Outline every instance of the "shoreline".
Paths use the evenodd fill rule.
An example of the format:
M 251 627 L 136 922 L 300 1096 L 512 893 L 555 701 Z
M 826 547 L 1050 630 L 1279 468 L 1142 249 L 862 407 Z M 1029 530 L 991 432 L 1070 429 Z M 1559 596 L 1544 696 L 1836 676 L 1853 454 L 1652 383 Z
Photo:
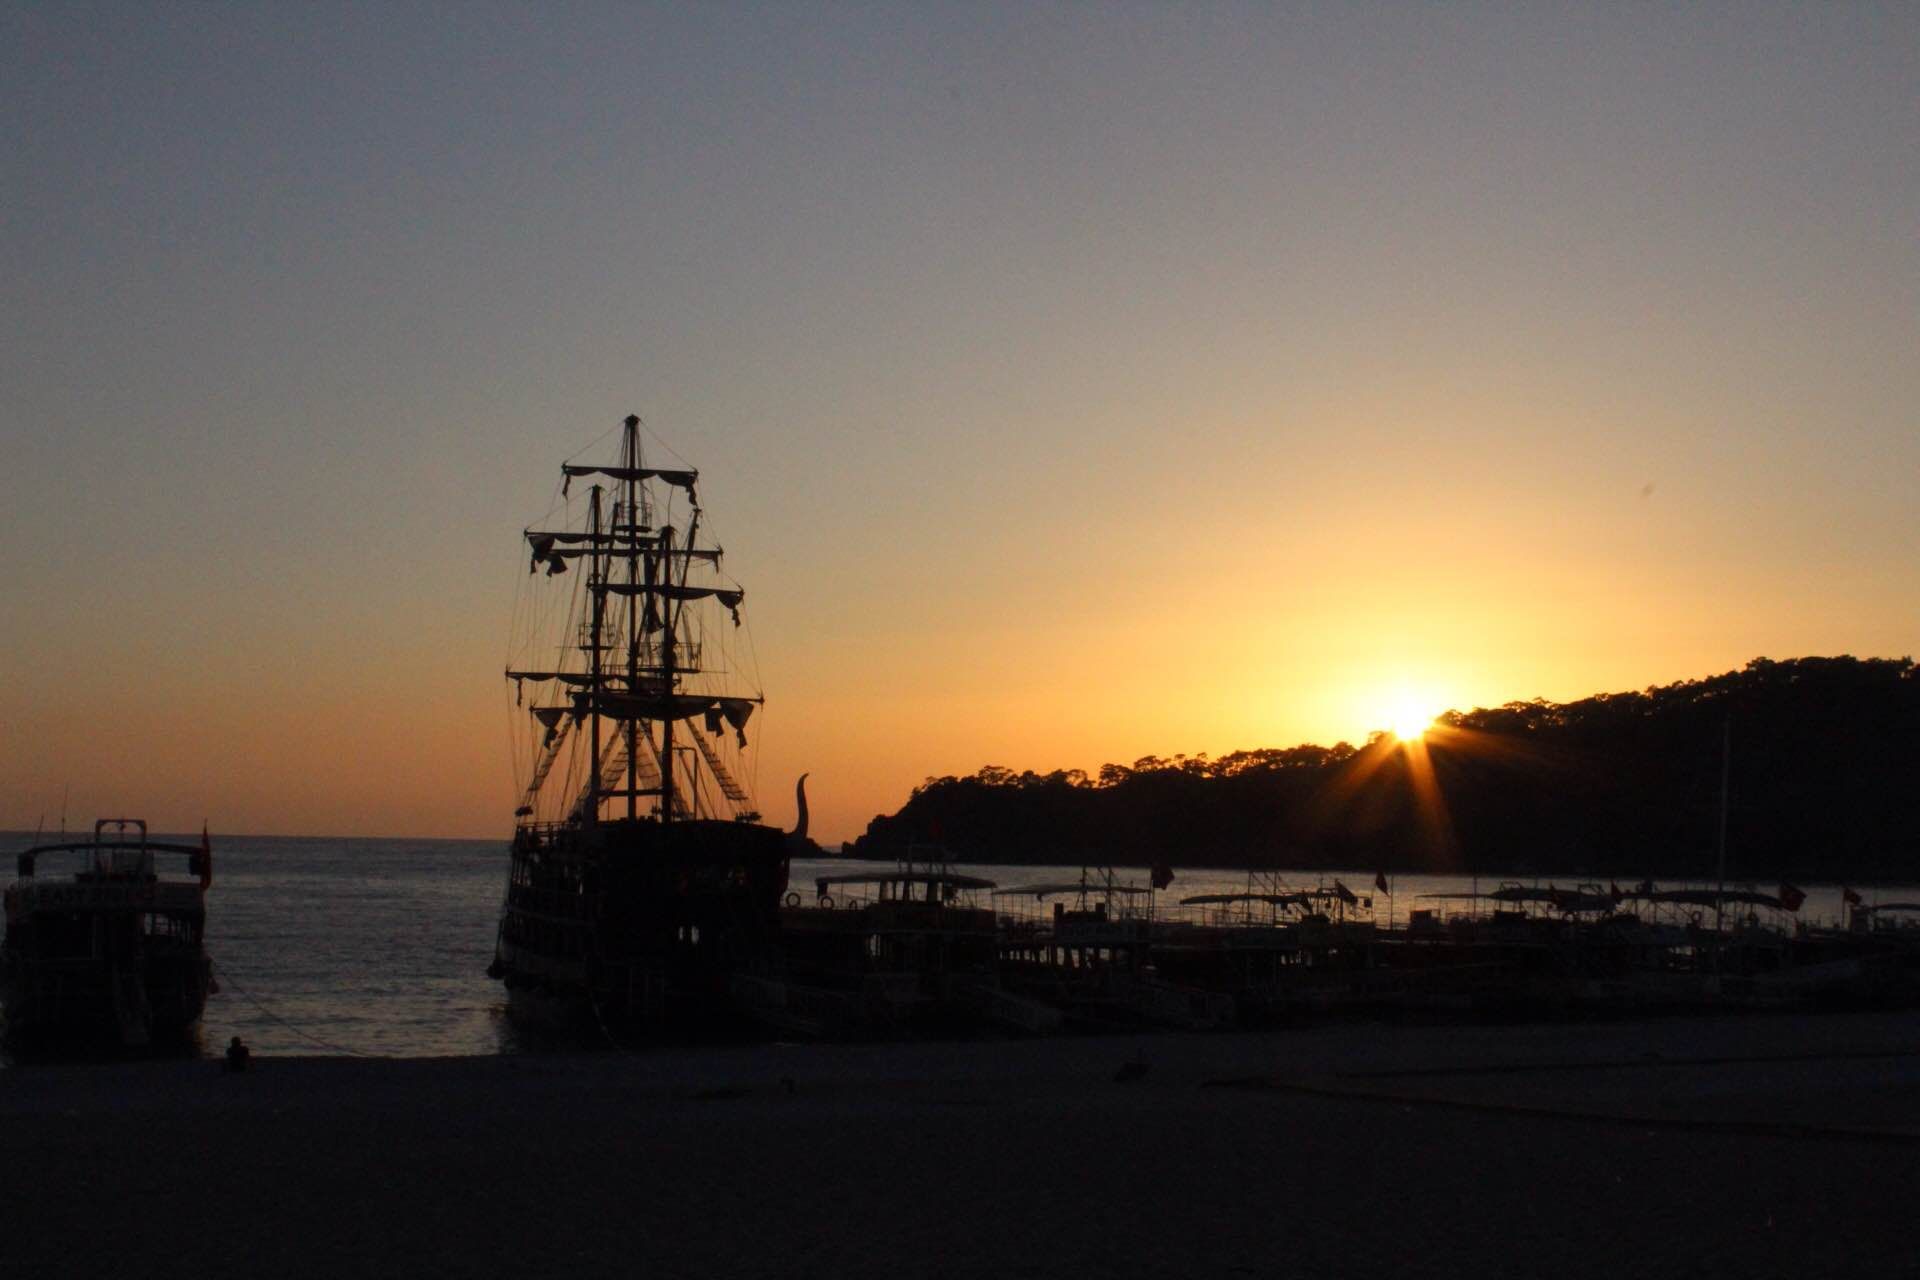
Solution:
M 1914 1256 L 1904 1206 L 1920 1161 L 1920 1019 L 1877 1013 L 1547 1026 L 1332 1027 L 1278 1032 L 844 1045 L 776 1045 L 413 1059 L 266 1056 L 246 1075 L 226 1076 L 215 1061 L 34 1065 L 0 1073 L 0 1192 L 31 1228 L 12 1242 L 21 1274 L 78 1274 L 164 1248 L 170 1273 L 322 1276 L 348 1265 L 454 1274 L 598 1274 L 641 1267 L 664 1274 L 1258 1274 L 1299 1272 L 1529 1275 L 1547 1260 L 1572 1275 L 1831 1274 L 1906 1266 Z

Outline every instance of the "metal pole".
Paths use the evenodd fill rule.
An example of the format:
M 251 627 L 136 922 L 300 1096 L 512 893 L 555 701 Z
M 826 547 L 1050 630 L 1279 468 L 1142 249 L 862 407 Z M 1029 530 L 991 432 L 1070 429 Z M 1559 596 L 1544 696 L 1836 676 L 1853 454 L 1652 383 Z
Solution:
M 1730 715 L 1723 723 L 1723 751 L 1720 806 L 1718 830 L 1718 852 L 1715 942 L 1715 964 L 1717 969 L 1724 912 L 1730 777 L 1731 723 Z

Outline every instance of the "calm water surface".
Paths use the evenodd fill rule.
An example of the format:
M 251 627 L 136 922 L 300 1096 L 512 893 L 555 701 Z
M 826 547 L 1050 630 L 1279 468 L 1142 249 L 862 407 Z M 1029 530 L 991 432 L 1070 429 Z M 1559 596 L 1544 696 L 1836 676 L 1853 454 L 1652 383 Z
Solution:
M 522 1049 L 503 1015 L 504 988 L 486 977 L 508 862 L 505 842 L 223 836 L 215 841 L 216 880 L 208 896 L 208 946 L 222 990 L 210 999 L 203 1022 L 205 1045 L 220 1046 L 237 1033 L 259 1052 L 270 1054 L 354 1053 L 402 1057 L 491 1054 Z M 1401 875 L 1393 879 L 1392 911 L 1402 921 L 1424 893 L 1467 891 L 1473 882 L 1459 877 Z M 964 865 L 955 868 L 1009 886 L 1079 878 L 1079 866 L 1031 867 Z M 1248 883 L 1245 872 L 1182 870 L 1161 903 L 1192 894 L 1240 890 Z M 883 868 L 885 864 L 802 860 L 793 865 L 794 888 L 810 894 L 813 876 Z M 1840 917 L 1840 887 L 1805 884 L 1809 899 L 1799 918 L 1818 921 Z M 1374 893 L 1372 871 L 1337 873 L 1357 893 L 1375 897 L 1382 916 L 1388 903 Z M 1287 881 L 1297 887 L 1332 881 L 1334 874 L 1293 873 Z M 1885 899 L 1920 897 L 1920 889 L 1881 889 Z M 0 837 L 9 851 L 31 844 L 31 835 Z M 1145 872 L 1121 868 L 1118 878 L 1144 884 Z M 158 837 L 198 843 L 196 836 Z

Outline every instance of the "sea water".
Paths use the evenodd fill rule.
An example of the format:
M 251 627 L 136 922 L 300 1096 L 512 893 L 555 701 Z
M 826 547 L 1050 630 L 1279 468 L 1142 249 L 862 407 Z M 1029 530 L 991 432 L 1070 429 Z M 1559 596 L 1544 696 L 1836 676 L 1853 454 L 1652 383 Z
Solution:
M 238 1034 L 258 1053 L 416 1057 L 508 1053 L 527 1048 L 504 1015 L 505 988 L 487 978 L 508 864 L 506 841 L 225 836 L 215 838 L 215 880 L 207 896 L 207 946 L 220 990 L 208 1000 L 200 1041 L 213 1053 Z M 1331 885 L 1337 878 L 1357 895 L 1372 899 L 1376 918 L 1404 921 L 1412 908 L 1461 909 L 1462 904 L 1420 895 L 1467 892 L 1477 883 L 1460 876 L 1400 875 L 1391 878 L 1391 898 L 1375 889 L 1373 871 L 1283 874 L 1289 887 Z M 957 864 L 954 870 L 992 880 L 1002 887 L 1079 880 L 1081 867 Z M 1169 906 L 1186 895 L 1240 891 L 1250 886 L 1243 871 L 1181 869 L 1157 902 Z M 793 891 L 812 903 L 816 876 L 885 871 L 888 864 L 828 859 L 794 861 Z M 1809 896 L 1798 919 L 1833 922 L 1841 916 L 1839 886 L 1803 885 Z M 1868 900 L 1920 899 L 1920 890 L 1882 888 Z M 1144 868 L 1116 868 L 1117 880 L 1145 886 Z M 0 834 L 0 851 L 25 848 L 32 836 Z M 198 844 L 198 834 L 155 838 Z M 1489 891 L 1500 878 L 1486 875 L 1476 885 Z M 1552 882 L 1569 889 L 1576 878 L 1563 876 Z

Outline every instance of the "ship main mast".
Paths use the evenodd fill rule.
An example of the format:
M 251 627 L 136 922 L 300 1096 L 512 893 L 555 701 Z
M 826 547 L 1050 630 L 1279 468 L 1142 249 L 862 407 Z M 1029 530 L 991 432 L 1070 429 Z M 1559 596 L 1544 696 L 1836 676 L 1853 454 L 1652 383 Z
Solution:
M 692 582 L 694 560 L 718 569 L 722 552 L 698 545 L 703 517 L 695 492 L 696 471 L 646 465 L 638 416 L 627 417 L 618 456 L 611 465 L 567 462 L 561 468 L 565 479 L 593 475 L 584 529 L 526 529 L 533 557 L 529 572 L 565 573 L 569 561 L 585 559 L 584 585 L 590 597 L 569 647 L 585 653 L 585 662 L 562 661 L 560 670 L 507 669 L 508 679 L 572 685 L 567 705 L 536 705 L 532 711 L 547 730 L 521 815 L 533 819 L 536 795 L 573 724 L 588 734 L 587 774 L 568 811 L 575 822 L 598 824 L 603 803 L 624 796 L 627 821 L 650 816 L 664 824 L 699 815 L 707 778 L 740 820 L 759 821 L 750 796 L 700 733 L 678 734 L 676 720 L 703 717 L 710 735 L 731 724 L 741 748 L 747 746 L 744 725 L 761 701 L 756 694 L 682 689 L 683 676 L 706 671 L 695 634 L 680 644 L 689 605 L 709 600 L 731 612 L 737 627 L 744 593 L 738 586 Z M 654 480 L 686 490 L 690 512 L 684 530 L 657 516 Z M 608 595 L 626 596 L 625 609 L 608 609 Z M 676 770 L 683 751 L 688 775 L 683 786 Z
M 604 678 L 601 664 L 604 593 L 596 588 L 604 581 L 605 563 L 600 541 L 602 486 L 596 484 L 591 487 L 589 527 L 591 553 L 589 557 L 588 592 L 590 597 L 591 621 L 589 640 L 590 765 L 585 818 L 587 825 L 597 825 L 599 818 L 601 759 L 600 704 Z
M 658 796 L 657 817 L 662 823 L 674 821 L 675 794 L 672 698 L 679 684 L 674 641 L 679 621 L 670 599 L 662 599 L 661 586 L 674 586 L 671 565 L 675 532 L 670 526 L 654 531 L 637 415 L 626 418 L 612 519 L 602 528 L 599 485 L 594 486 L 591 519 L 595 545 L 605 549 L 591 561 L 600 567 L 590 580 L 594 601 L 590 638 L 594 711 L 594 757 L 589 776 L 589 810 L 597 816 L 605 795 L 601 787 L 599 712 L 609 675 L 602 664 L 605 586 L 613 578 L 613 556 L 625 561 L 626 605 L 625 705 L 616 722 L 624 732 L 626 817 L 637 819 L 639 797 L 649 792 Z M 648 718 L 633 706 L 656 692 L 669 704 L 660 719 L 662 740 L 658 753 L 661 783 L 657 789 L 639 786 L 641 721 Z M 656 627 L 660 629 L 656 669 L 643 677 L 643 640 Z M 650 754 L 654 750 L 651 728 L 644 731 Z
M 638 510 L 636 494 L 644 494 L 644 489 L 633 476 L 641 465 L 637 437 L 638 416 L 629 416 L 625 423 L 626 435 L 623 452 L 623 463 L 630 473 L 622 482 L 625 497 L 626 527 L 630 538 L 637 537 L 651 521 Z M 626 673 L 628 694 L 637 694 L 640 689 L 639 668 L 641 634 L 638 624 L 639 597 L 631 593 L 627 599 L 627 626 L 628 636 Z M 638 792 L 638 722 L 635 717 L 625 720 L 626 736 L 626 778 L 627 818 L 637 818 Z M 630 546 L 626 556 L 627 580 L 630 585 L 640 582 L 640 569 Z M 646 567 L 646 576 L 650 585 L 653 567 L 649 560 Z M 616 520 L 616 533 L 620 526 Z

